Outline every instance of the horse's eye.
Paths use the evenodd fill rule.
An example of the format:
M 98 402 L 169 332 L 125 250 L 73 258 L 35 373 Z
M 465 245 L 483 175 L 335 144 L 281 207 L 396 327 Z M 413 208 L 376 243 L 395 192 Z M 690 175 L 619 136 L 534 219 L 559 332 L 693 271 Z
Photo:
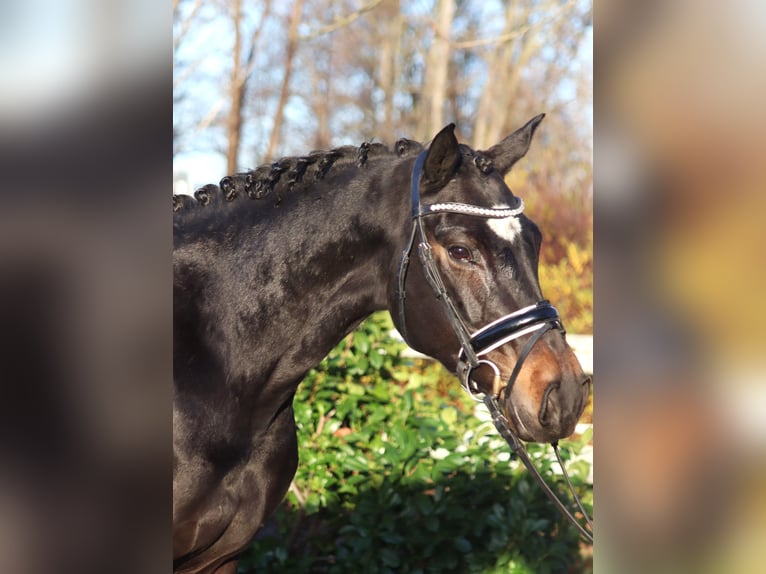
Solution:
M 455 245 L 448 248 L 449 255 L 454 259 L 460 261 L 467 261 L 471 260 L 471 254 L 468 248 L 464 246 L 460 245 Z

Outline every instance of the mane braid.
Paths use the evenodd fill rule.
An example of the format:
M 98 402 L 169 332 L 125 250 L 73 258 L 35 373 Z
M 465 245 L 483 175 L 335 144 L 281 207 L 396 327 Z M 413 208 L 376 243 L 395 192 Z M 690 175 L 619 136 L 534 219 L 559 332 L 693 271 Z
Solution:
M 301 157 L 295 161 L 295 164 L 288 173 L 287 178 L 287 185 L 288 191 L 292 191 L 295 185 L 301 181 L 309 165 L 309 158 Z
M 478 152 L 473 151 L 473 162 L 476 166 L 482 173 L 486 175 L 493 171 L 494 167 L 492 160 L 488 158 L 484 155 Z
M 424 144 L 401 137 L 391 149 L 382 143 L 365 141 L 357 147 L 348 145 L 326 150 L 314 151 L 305 156 L 285 157 L 269 164 L 264 164 L 252 169 L 223 177 L 218 185 L 207 184 L 194 191 L 193 198 L 183 195 L 173 195 L 173 214 L 196 211 L 203 207 L 223 205 L 245 196 L 252 200 L 259 200 L 274 194 L 274 206 L 279 206 L 284 198 L 284 194 L 299 190 L 307 190 L 315 183 L 326 178 L 329 172 L 343 167 L 360 169 L 367 166 L 371 158 L 391 156 L 403 158 L 416 155 L 424 149 Z M 474 157 L 474 162 L 482 172 L 487 173 L 487 169 L 491 170 L 491 161 L 483 157 Z
M 266 193 L 273 191 L 279 182 L 281 175 L 289 169 L 288 160 L 283 159 L 271 164 L 271 170 L 267 178 L 266 185 Z M 283 200 L 281 193 L 277 190 L 275 202 L 275 205 L 279 205 Z
M 214 201 L 219 199 L 221 195 L 221 191 L 219 187 L 213 184 L 208 184 L 194 191 L 194 196 L 201 205 L 206 206 Z
M 424 149 L 424 145 L 419 142 L 405 138 L 400 138 L 395 145 L 395 152 L 397 156 L 401 158 L 413 155 L 416 155 Z
M 268 176 L 271 172 L 271 165 L 261 165 L 253 171 L 248 172 L 246 179 L 246 187 L 248 195 L 251 199 L 261 199 L 267 194 L 269 190 L 266 185 L 266 183 Z
M 242 194 L 245 190 L 245 180 L 246 174 L 239 173 L 231 176 L 227 176 L 221 179 L 219 183 L 219 186 L 226 200 L 231 201 Z
M 357 167 L 363 167 L 367 161 L 370 147 L 370 142 L 364 141 L 360 146 L 357 153 L 357 161 L 356 163 Z
M 321 158 L 318 163 L 317 171 L 315 175 L 315 181 L 318 181 L 324 178 L 326 174 L 338 158 L 340 154 L 336 150 L 332 150 L 325 153 Z

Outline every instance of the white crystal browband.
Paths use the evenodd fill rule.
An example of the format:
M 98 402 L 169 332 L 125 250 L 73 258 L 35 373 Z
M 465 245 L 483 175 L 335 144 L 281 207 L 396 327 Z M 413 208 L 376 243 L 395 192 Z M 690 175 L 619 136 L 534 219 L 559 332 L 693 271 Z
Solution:
M 490 218 L 504 218 L 518 216 L 524 211 L 524 201 L 518 197 L 518 206 L 514 208 L 484 208 L 468 204 L 447 202 L 428 205 L 422 205 L 419 214 L 421 216 L 437 213 L 455 213 Z

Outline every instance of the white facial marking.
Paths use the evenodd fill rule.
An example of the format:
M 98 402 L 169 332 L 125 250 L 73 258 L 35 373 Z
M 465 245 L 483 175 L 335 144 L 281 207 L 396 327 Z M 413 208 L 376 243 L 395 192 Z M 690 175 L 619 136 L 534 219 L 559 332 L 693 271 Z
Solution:
M 494 219 L 487 219 L 487 224 L 493 232 L 501 238 L 511 242 L 521 233 L 521 224 L 519 218 L 514 216 L 509 217 Z M 507 206 L 492 206 L 495 208 L 507 208 Z

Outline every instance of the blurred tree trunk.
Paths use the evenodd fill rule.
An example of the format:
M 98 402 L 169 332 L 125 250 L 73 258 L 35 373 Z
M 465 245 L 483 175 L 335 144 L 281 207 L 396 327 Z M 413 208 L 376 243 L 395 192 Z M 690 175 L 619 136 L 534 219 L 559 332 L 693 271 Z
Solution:
M 265 22 L 270 12 L 271 1 L 264 2 L 260 25 L 253 32 L 249 38 L 247 54 L 242 62 L 246 15 L 243 11 L 242 0 L 232 0 L 231 15 L 234 31 L 233 62 L 229 84 L 229 97 L 230 105 L 226 122 L 227 144 L 227 173 L 232 174 L 239 170 L 238 159 L 241 146 L 241 139 L 243 122 L 243 110 L 249 81 L 252 75 L 253 66 L 258 38 Z
M 438 0 L 436 8 L 436 17 L 434 37 L 427 55 L 426 63 L 425 80 L 423 88 L 423 102 L 425 106 L 418 115 L 418 137 L 427 140 L 434 136 L 444 125 L 444 114 L 448 88 L 448 76 L 450 56 L 450 33 L 455 11 L 455 0 Z
M 331 34 L 322 45 L 317 57 L 312 59 L 313 64 L 310 100 L 317 124 L 313 144 L 314 149 L 325 149 L 329 147 L 331 139 L 330 132 L 331 106 L 332 99 L 333 73 L 332 57 L 333 49 L 333 37 Z
M 391 138 L 394 134 L 394 118 L 395 108 L 394 97 L 396 93 L 398 73 L 397 59 L 400 49 L 402 23 L 399 0 L 385 0 L 380 8 L 382 24 L 380 48 L 380 57 L 378 69 L 378 85 L 383 95 L 382 105 L 383 109 L 382 132 L 385 137 Z
M 237 170 L 240 145 L 242 120 L 242 103 L 244 99 L 245 84 L 241 62 L 242 24 L 242 0 L 233 0 L 232 13 L 234 32 L 233 63 L 230 78 L 230 106 L 227 121 L 227 174 L 234 174 Z
M 284 115 L 284 111 L 290 92 L 290 82 L 293 70 L 294 59 L 299 39 L 298 29 L 302 16 L 303 0 L 294 0 L 292 10 L 289 18 L 288 33 L 285 57 L 283 80 L 281 86 L 279 99 L 274 117 L 274 121 L 268 147 L 265 156 L 267 160 L 271 160 L 276 152 L 279 141 Z
M 310 77 L 308 84 L 295 88 L 302 92 L 309 105 L 316 124 L 313 136 L 313 149 L 317 150 L 330 148 L 331 140 L 330 129 L 334 104 L 335 65 L 334 58 L 335 53 L 338 49 L 336 34 L 323 34 L 316 37 L 300 40 L 308 43 L 307 50 L 313 55 L 305 60 L 305 64 Z M 331 4 L 328 0 L 328 6 L 324 16 L 332 12 Z

